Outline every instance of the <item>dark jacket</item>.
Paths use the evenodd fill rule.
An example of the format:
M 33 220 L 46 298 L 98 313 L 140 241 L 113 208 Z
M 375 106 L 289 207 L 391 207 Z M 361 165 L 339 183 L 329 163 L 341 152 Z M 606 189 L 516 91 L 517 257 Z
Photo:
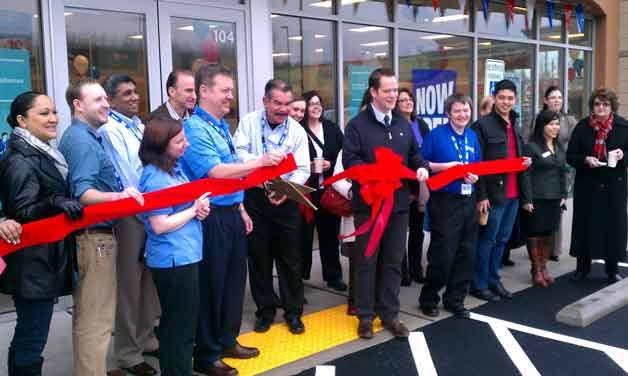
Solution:
M 56 168 L 52 159 L 28 144 L 14 133 L 10 138 L 8 148 L 0 162 L 0 197 L 6 216 L 20 223 L 26 223 L 61 213 L 61 211 L 50 204 L 50 197 L 58 195 L 70 198 L 68 186 Z M 75 247 L 74 237 L 70 236 L 62 241 L 23 249 L 4 257 L 8 267 L 0 277 L 0 292 L 29 299 L 53 298 L 71 293 L 72 287 L 72 276 Z
M 429 125 L 421 118 L 417 117 L 415 121 L 417 122 L 419 133 L 424 141 L 430 131 Z M 421 184 L 417 181 L 408 181 L 410 192 L 411 195 L 415 196 L 419 196 L 421 187 Z M 419 145 L 419 151 L 421 151 L 422 145 Z M 412 130 L 412 124 L 410 124 L 411 128 Z M 413 132 L 414 135 L 414 129 Z M 416 134 L 415 137 L 416 139 Z
M 481 146 L 482 154 L 482 160 L 486 161 L 504 159 L 508 159 L 508 151 L 506 123 L 504 119 L 493 110 L 491 113 L 477 120 L 471 127 L 476 133 Z M 506 174 L 497 174 L 481 176 L 476 186 L 478 202 L 487 198 L 491 205 L 502 205 L 505 201 Z M 529 191 L 529 183 L 527 183 L 528 176 L 526 172 L 517 174 L 519 194 L 519 199 L 522 204 L 531 203 L 531 195 Z M 515 133 L 517 157 L 523 156 L 523 144 L 522 139 L 517 129 L 514 125 L 518 116 L 517 112 L 511 111 L 511 122 Z
M 527 190 L 532 192 L 532 199 L 559 199 L 567 197 L 566 176 L 567 171 L 565 149 L 558 143 L 555 148 L 555 153 L 551 153 L 546 145 L 541 146 L 532 141 L 524 146 L 524 155 L 530 157 L 533 162 L 529 170 L 529 178 L 528 182 L 532 186 Z
M 161 105 L 151 112 L 141 117 L 141 120 L 143 124 L 147 125 L 150 120 L 156 118 L 171 118 L 170 114 L 166 106 L 165 102 L 161 104 Z
M 374 149 L 381 146 L 389 148 L 403 158 L 403 164 L 415 171 L 421 167 L 429 170 L 428 164 L 421 156 L 417 142 L 407 121 L 403 118 L 393 113 L 391 121 L 390 130 L 386 129 L 384 125 L 377 120 L 370 104 L 366 110 L 362 111 L 346 125 L 343 146 L 343 166 L 347 169 L 353 166 L 375 162 Z M 395 192 L 393 212 L 398 213 L 409 211 L 409 196 L 408 181 L 402 180 L 403 186 Z M 355 180 L 352 187 L 353 197 L 352 205 L 354 212 L 370 213 L 370 207 L 366 205 L 359 193 L 360 186 Z
M 323 158 L 331 163 L 331 168 L 323 172 L 323 178 L 326 179 L 333 175 L 334 167 L 339 153 L 343 145 L 343 135 L 338 125 L 326 119 L 322 121 L 323 134 L 324 140 L 319 140 L 323 142 Z M 302 125 L 308 135 L 308 141 L 310 160 L 312 162 L 317 155 L 313 139 L 315 136 L 309 129 L 304 118 Z M 319 174 L 314 173 L 312 172 L 307 182 L 307 185 L 314 188 L 318 188 L 319 184 Z
M 627 235 L 627 174 L 626 169 L 628 165 L 628 122 L 622 117 L 615 115 L 612 130 L 609 134 L 606 143 L 607 150 L 622 149 L 624 153 L 624 158 L 618 162 L 616 168 L 601 167 L 597 168 L 590 168 L 585 165 L 584 161 L 587 156 L 592 156 L 596 133 L 588 124 L 589 118 L 582 119 L 576 126 L 572 134 L 567 151 L 567 162 L 576 169 L 574 188 L 574 207 L 570 255 L 575 256 L 584 256 L 594 258 L 623 259 L 625 255 Z

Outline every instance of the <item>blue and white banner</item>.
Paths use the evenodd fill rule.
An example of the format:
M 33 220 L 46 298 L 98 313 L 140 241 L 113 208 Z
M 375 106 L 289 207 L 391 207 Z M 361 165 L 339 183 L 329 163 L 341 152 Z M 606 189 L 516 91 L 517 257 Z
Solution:
M 412 72 L 413 90 L 415 98 L 415 104 L 418 117 L 426 121 L 431 129 L 437 126 L 448 122 L 444 106 L 446 98 L 455 93 L 456 87 L 457 72 L 452 70 L 414 69 Z

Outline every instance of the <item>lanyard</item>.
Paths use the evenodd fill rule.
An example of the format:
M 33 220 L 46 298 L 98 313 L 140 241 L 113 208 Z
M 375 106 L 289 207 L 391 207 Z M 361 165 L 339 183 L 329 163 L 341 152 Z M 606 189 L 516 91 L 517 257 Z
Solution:
M 127 121 L 126 121 L 121 117 L 119 115 L 112 111 L 110 111 L 109 116 L 110 116 L 116 121 L 121 124 L 125 126 L 128 131 L 139 141 L 141 142 L 142 138 L 142 135 L 138 128 L 134 126 L 130 126 Z
M 224 127 L 218 124 L 216 120 L 209 114 L 205 111 L 200 108 L 201 107 L 196 106 L 193 111 L 192 115 L 197 115 L 209 124 L 216 128 L 216 130 L 227 144 L 231 153 L 232 157 L 236 155 L 236 151 L 232 141 Z
M 266 138 L 265 134 L 266 128 L 267 127 L 272 130 L 265 116 L 262 116 L 262 127 L 261 138 L 264 155 L 265 154 L 269 151 L 268 150 L 266 143 Z M 282 124 L 284 127 L 282 134 L 278 143 L 276 144 L 278 148 L 281 148 L 287 137 L 288 133 L 288 119 L 286 119 Z
M 457 137 L 453 134 L 456 133 L 450 128 L 451 133 L 450 138 L 453 144 L 455 149 L 458 156 L 458 160 L 462 163 L 467 165 L 470 161 L 468 142 L 468 137 L 465 131 L 464 138 L 464 142 L 461 137 Z

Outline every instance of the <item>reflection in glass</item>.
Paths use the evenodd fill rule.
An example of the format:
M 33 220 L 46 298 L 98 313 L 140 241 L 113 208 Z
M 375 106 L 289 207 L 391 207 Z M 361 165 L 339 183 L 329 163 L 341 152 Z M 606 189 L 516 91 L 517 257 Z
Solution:
M 575 50 L 568 50 L 567 58 L 568 70 L 568 112 L 576 117 L 576 119 L 582 119 L 589 111 L 587 101 L 592 90 L 590 78 L 590 73 L 592 68 L 591 59 L 591 52 Z
M 540 109 L 544 102 L 544 94 L 546 89 L 551 86 L 558 86 L 563 92 L 563 61 L 564 50 L 565 49 L 547 46 L 540 46 L 539 63 L 538 69 L 539 73 L 539 93 L 538 104 Z
M 575 15 L 571 19 L 567 36 L 569 44 L 583 46 L 592 46 L 592 21 L 588 19 L 584 19 L 584 27 L 582 31 L 578 31 L 577 21 Z
M 552 26 L 550 29 L 549 23 L 549 19 L 546 15 L 541 17 L 540 36 L 541 40 L 546 41 L 557 43 L 561 43 L 564 42 L 563 24 L 562 19 L 556 18 L 556 14 L 552 21 Z
M 374 69 L 382 67 L 391 68 L 391 32 L 389 28 L 343 23 L 342 37 L 343 41 L 343 69 L 344 85 L 343 89 L 344 101 L 344 116 L 345 124 L 358 113 L 363 94 L 368 86 L 368 77 Z
M 364 20 L 368 20 L 380 22 L 393 22 L 394 2 L 390 0 L 337 0 L 340 15 L 345 17 Z
M 65 8 L 65 15 L 69 73 L 71 82 L 87 77 L 102 81 L 112 74 L 125 74 L 130 76 L 135 80 L 140 98 L 139 114 L 145 114 L 149 108 L 147 63 L 145 17 L 140 14 L 73 8 Z
M 472 72 L 472 38 L 457 37 L 441 34 L 434 34 L 399 30 L 399 74 L 400 86 L 415 91 L 415 83 L 412 74 L 423 75 L 427 80 L 441 83 L 441 87 L 435 89 L 436 106 L 428 104 L 434 102 L 425 91 L 421 93 L 415 93 L 417 113 L 427 121 L 430 126 L 440 125 L 445 118 L 443 109 L 444 99 L 455 91 L 470 95 L 471 88 L 470 84 Z M 447 91 L 441 91 L 442 83 L 448 83 L 442 76 L 447 75 L 455 75 L 455 83 L 451 86 L 452 92 L 449 92 L 449 85 Z
M 520 114 L 520 120 L 516 125 L 520 127 L 522 123 L 528 124 L 536 112 L 533 100 L 534 84 L 533 76 L 534 56 L 534 46 L 519 43 L 490 40 L 479 40 L 478 47 L 478 98 L 481 98 L 485 91 L 485 78 L 486 60 L 491 59 L 503 61 L 505 66 L 503 78 L 512 80 L 517 87 L 517 92 L 518 100 L 514 110 Z
M 194 72 L 201 66 L 205 64 L 221 64 L 231 69 L 234 79 L 234 100 L 231 106 L 231 110 L 225 118 L 229 123 L 233 131 L 236 127 L 239 119 L 238 106 L 236 53 L 236 29 L 234 23 L 229 23 L 196 19 L 171 17 L 171 26 L 173 69 L 188 69 Z
M 336 94 L 335 87 L 336 79 L 335 52 L 334 43 L 335 37 L 332 22 L 307 19 L 294 17 L 281 16 L 273 18 L 273 57 L 274 77 L 281 79 L 291 84 L 295 91 L 295 95 L 301 96 L 305 91 L 316 90 L 320 93 L 325 104 L 325 116 L 332 120 L 337 121 L 336 104 Z
M 523 0 L 518 0 L 514 9 L 514 21 L 511 23 L 508 17 L 507 7 L 504 1 L 492 0 L 489 4 L 489 14 L 488 19 L 485 19 L 483 14 L 482 1 L 476 1 L 475 25 L 476 31 L 480 33 L 526 39 L 535 38 L 533 22 L 530 22 L 530 27 L 528 27 L 527 20 L 527 9 Z
M 272 0 L 272 9 L 275 11 L 305 11 L 309 15 L 331 15 L 333 8 L 332 0 Z
M 4 152 L 11 129 L 5 120 L 9 112 L 11 103 L 18 94 L 31 90 L 45 92 L 44 68 L 39 1 L 33 0 L 29 1 L 19 0 L 3 0 L 0 4 L 0 78 L 2 82 L 0 86 L 0 155 Z
M 460 10 L 460 4 L 459 0 L 440 0 L 440 8 L 434 9 L 432 0 L 398 0 L 396 18 L 398 22 L 416 24 L 429 27 L 438 30 L 454 32 L 464 32 L 470 30 L 470 18 L 468 9 L 471 2 L 465 2 L 465 8 Z

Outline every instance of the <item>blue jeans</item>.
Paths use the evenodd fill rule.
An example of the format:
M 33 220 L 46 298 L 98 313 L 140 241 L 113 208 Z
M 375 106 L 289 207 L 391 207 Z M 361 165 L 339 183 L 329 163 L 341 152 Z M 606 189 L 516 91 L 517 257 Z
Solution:
M 25 299 L 14 296 L 13 299 L 15 304 L 17 319 L 14 335 L 11 344 L 11 348 L 13 352 L 13 361 L 15 365 L 24 366 L 39 362 L 42 353 L 47 342 L 53 309 L 56 299 Z
M 501 283 L 500 278 L 499 271 L 505 246 L 509 239 L 517 216 L 519 204 L 518 199 L 508 199 L 502 206 L 491 206 L 487 225 L 482 228 L 479 234 L 475 262 L 473 288 L 477 290 L 484 290 L 491 286 L 495 286 Z

